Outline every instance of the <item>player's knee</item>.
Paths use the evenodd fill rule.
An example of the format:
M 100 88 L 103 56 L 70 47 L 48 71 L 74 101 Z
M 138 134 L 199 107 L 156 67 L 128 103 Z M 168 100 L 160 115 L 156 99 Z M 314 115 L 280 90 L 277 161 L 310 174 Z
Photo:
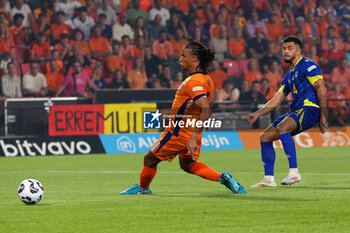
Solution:
M 153 167 L 157 166 L 157 165 L 160 161 L 156 156 L 151 153 L 153 152 L 148 151 L 144 157 L 144 165 L 148 167 Z
M 192 165 L 193 167 L 193 164 L 181 159 L 180 161 L 180 165 L 181 169 L 188 173 L 191 173 L 191 170 L 190 172 Z
M 270 133 L 263 132 L 260 136 L 260 141 L 263 142 L 270 142 L 274 141 L 276 137 L 277 137 L 279 136 L 275 133 L 268 132 Z

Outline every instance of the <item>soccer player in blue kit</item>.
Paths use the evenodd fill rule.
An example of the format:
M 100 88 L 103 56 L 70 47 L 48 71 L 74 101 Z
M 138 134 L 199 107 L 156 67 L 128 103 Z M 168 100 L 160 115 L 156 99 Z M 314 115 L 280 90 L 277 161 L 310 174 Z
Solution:
M 250 126 L 260 117 L 270 112 L 280 105 L 287 95 L 291 92 L 293 96 L 293 101 L 290 106 L 290 111 L 276 119 L 270 126 L 266 128 L 260 136 L 261 152 L 265 173 L 264 179 L 251 187 L 272 187 L 277 186 L 274 176 L 275 151 L 273 147 L 273 141 L 280 139 L 289 162 L 289 174 L 281 181 L 281 185 L 291 185 L 301 180 L 301 176 L 297 167 L 297 163 L 295 143 L 292 136 L 300 133 L 310 128 L 318 123 L 321 133 L 327 132 L 326 115 L 326 107 L 327 103 L 326 96 L 327 92 L 321 71 L 317 64 L 312 60 L 302 56 L 303 43 L 298 37 L 290 36 L 282 40 L 282 52 L 284 61 L 290 65 L 290 69 L 283 79 L 281 86 L 274 98 L 265 104 L 264 107 L 255 112 L 248 114 L 245 119 Z

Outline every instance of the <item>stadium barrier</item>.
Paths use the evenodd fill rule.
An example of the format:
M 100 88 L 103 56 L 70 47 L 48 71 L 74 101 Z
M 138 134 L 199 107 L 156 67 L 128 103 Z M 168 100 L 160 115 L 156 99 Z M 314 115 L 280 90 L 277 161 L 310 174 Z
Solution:
M 0 138 L 0 156 L 4 156 L 8 157 L 19 156 L 53 155 L 96 154 L 145 153 L 150 147 L 159 137 L 161 133 L 135 133 L 133 134 L 106 134 L 86 136 L 62 136 L 40 137 L 8 138 Z M 217 131 L 211 132 L 207 131 L 203 132 L 201 151 L 220 150 L 251 149 L 260 149 L 259 135 L 263 131 L 253 130 L 235 130 L 233 131 Z M 350 146 L 350 127 L 344 128 L 331 128 L 327 134 L 323 135 L 315 128 L 302 133 L 294 137 L 297 147 L 309 148 L 310 147 L 323 147 Z M 280 141 L 275 141 L 274 148 L 282 148 Z

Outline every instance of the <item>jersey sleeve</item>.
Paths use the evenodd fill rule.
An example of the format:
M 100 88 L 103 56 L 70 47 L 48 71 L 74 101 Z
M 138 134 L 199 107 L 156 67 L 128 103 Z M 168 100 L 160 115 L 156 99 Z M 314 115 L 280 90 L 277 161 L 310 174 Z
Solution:
M 288 95 L 290 92 L 291 91 L 289 86 L 288 84 L 288 80 L 287 75 L 282 81 L 281 86 L 278 91 L 278 92 L 282 92 L 286 94 L 284 95 Z
M 207 92 L 205 86 L 202 84 L 205 84 L 198 81 L 192 81 L 192 80 L 187 83 L 187 92 L 190 96 L 193 101 L 194 102 L 200 98 L 203 97 L 207 97 Z
M 311 61 L 307 62 L 305 62 L 304 70 L 304 74 L 305 76 L 311 84 L 312 85 L 319 80 L 324 78 L 323 77 L 321 71 L 318 65 L 315 63 Z

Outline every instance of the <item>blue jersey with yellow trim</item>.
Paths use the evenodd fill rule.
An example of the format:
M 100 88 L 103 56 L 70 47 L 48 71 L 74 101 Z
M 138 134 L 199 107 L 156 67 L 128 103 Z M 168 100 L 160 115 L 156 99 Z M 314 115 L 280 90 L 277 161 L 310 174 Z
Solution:
M 281 86 L 278 92 L 283 92 L 287 95 L 291 92 L 293 96 L 293 101 L 290 106 L 292 111 L 298 110 L 306 106 L 310 106 L 319 108 L 316 90 L 313 88 L 313 84 L 317 81 L 323 78 L 321 71 L 317 64 L 309 58 L 301 57 L 296 64 L 294 69 L 290 69 L 283 79 Z

